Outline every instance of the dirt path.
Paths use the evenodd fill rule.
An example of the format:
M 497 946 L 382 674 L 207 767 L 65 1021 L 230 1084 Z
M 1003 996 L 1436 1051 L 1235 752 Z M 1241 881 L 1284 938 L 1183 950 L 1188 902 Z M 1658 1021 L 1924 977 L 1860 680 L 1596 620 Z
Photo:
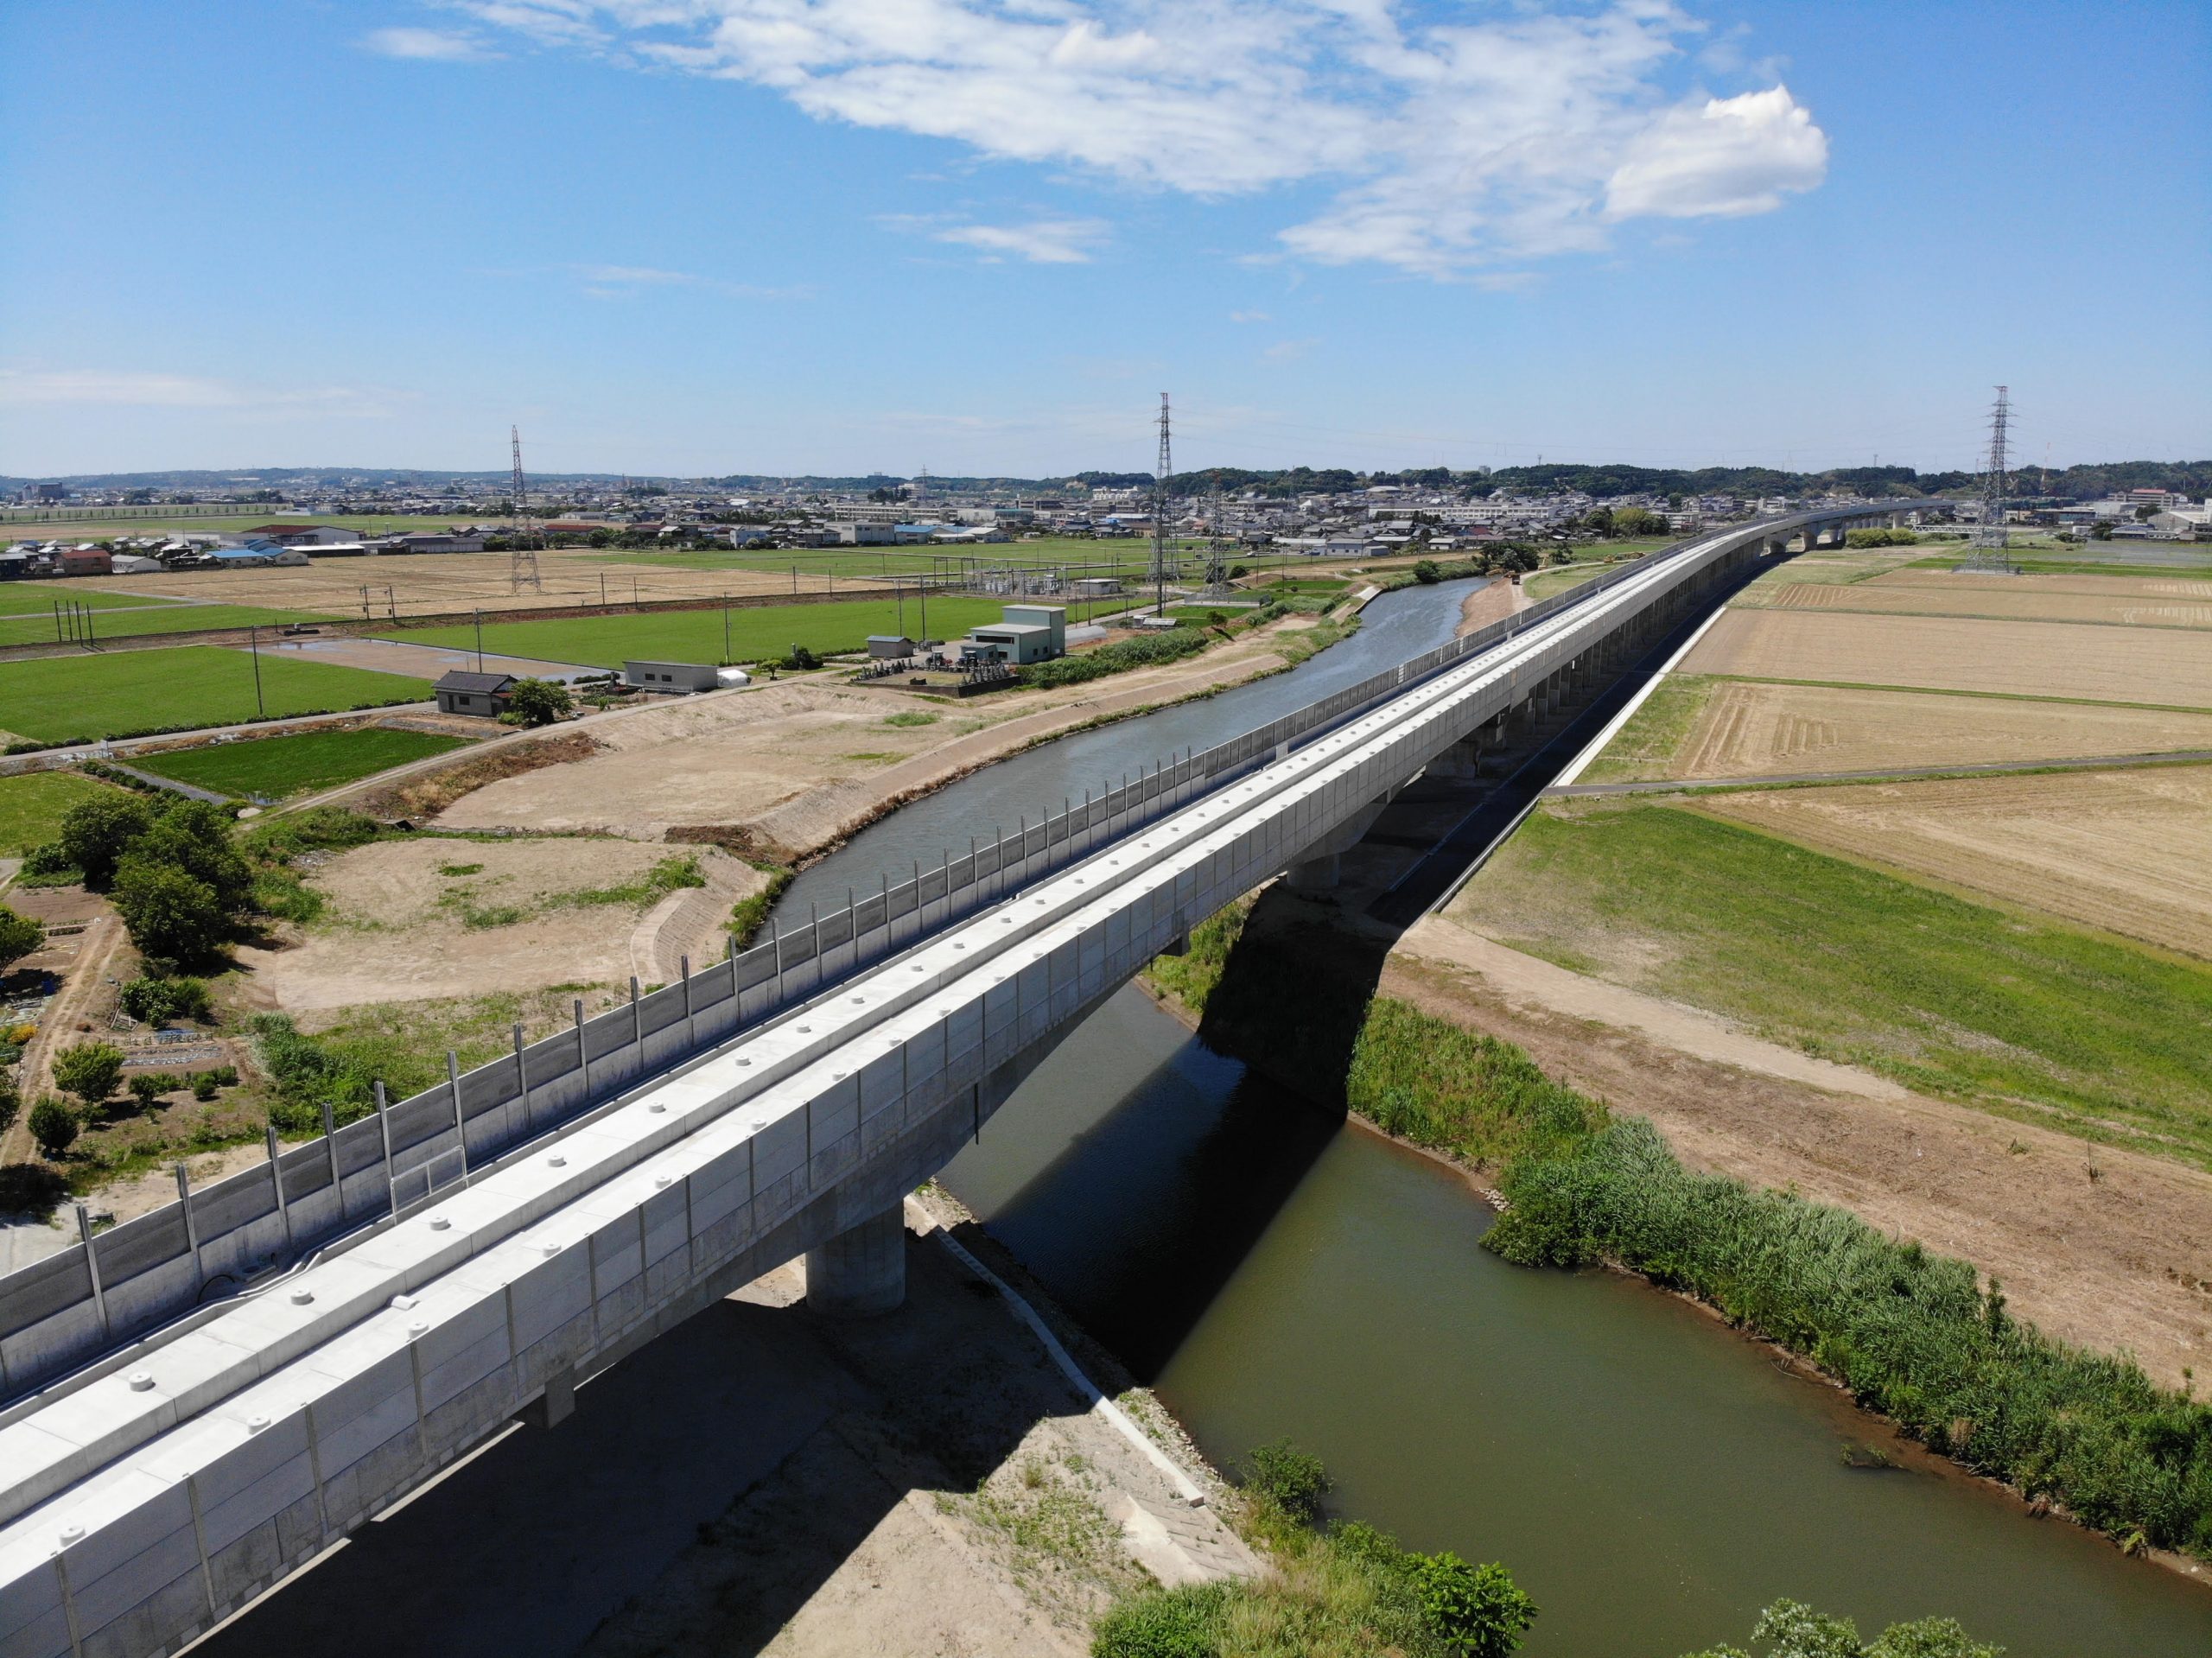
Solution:
M 2002 1281 L 2017 1310 L 2054 1336 L 2100 1350 L 2131 1350 L 2153 1377 L 2171 1387 L 2212 1359 L 2212 1176 L 1910 1093 L 1882 1079 L 1775 1048 L 1701 1013 L 1581 978 L 1433 918 L 1415 929 L 1389 961 L 1381 988 L 1455 1022 L 1523 1045 L 1547 1072 L 1655 1122 L 1686 1163 L 1851 1209 L 1872 1224 L 1967 1260 Z
M 51 1064 L 56 1052 L 81 1037 L 89 1039 L 92 1033 L 78 1032 L 79 1022 L 99 1023 L 91 1018 L 118 952 L 127 949 L 127 935 L 119 918 L 104 904 L 87 923 L 61 986 L 17 1064 L 18 1089 L 24 1102 L 35 1102 L 54 1091 Z M 0 1141 L 0 1164 L 28 1160 L 33 1154 L 26 1109 Z

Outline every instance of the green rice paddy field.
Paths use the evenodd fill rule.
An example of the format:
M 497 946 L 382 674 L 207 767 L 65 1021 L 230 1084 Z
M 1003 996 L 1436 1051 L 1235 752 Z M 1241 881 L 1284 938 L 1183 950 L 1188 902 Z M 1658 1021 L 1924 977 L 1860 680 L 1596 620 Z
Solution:
M 155 604 L 153 609 L 108 608 L 96 610 L 90 619 L 94 641 L 208 629 L 282 626 L 331 619 L 329 614 L 245 606 L 205 605 L 142 601 Z M 51 610 L 26 615 L 0 615 L 0 645 L 57 641 L 56 624 Z
M 115 786 L 73 771 L 60 770 L 0 777 L 0 855 L 20 854 L 55 838 L 64 813 L 86 799 L 118 792 Z
M 901 607 L 897 601 L 836 601 L 810 605 L 747 609 L 687 611 L 491 624 L 481 629 L 485 651 L 617 669 L 627 658 L 714 663 L 756 661 L 787 656 L 795 643 L 819 653 L 859 650 L 871 633 L 919 633 L 922 607 L 911 599 Z M 931 638 L 957 637 L 974 625 L 999 620 L 1004 606 L 994 599 L 931 598 L 926 607 Z M 474 648 L 477 632 L 468 625 L 396 631 L 388 636 L 405 642 Z
M 242 722 L 263 717 L 323 713 L 429 700 L 429 681 L 410 677 L 313 663 L 264 653 L 259 658 L 260 698 L 257 699 L 254 659 L 245 651 L 206 645 L 0 663 L 0 733 L 49 744 Z
M 467 746 L 467 739 L 414 731 L 370 727 L 251 739 L 132 759 L 136 768 L 242 799 L 271 800 L 343 785 L 395 766 Z

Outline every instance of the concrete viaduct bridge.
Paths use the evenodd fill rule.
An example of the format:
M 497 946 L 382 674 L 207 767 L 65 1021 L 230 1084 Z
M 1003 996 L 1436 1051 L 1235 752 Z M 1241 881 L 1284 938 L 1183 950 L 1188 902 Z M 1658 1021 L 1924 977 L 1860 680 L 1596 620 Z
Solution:
M 1212 749 L 1184 754 L 964 852 L 671 985 L 557 1034 L 441 1084 L 241 1173 L 180 1200 L 0 1280 L 0 1658 L 137 1658 L 176 1649 L 521 1415 L 557 1423 L 579 1383 L 759 1274 L 804 1254 L 810 1299 L 833 1310 L 886 1310 L 903 1299 L 902 1196 L 943 1166 L 1072 1026 L 1208 916 L 1280 872 L 1319 884 L 1389 797 L 1433 763 L 1459 759 L 1628 659 L 1753 557 L 1942 503 L 1842 506 L 1719 531 L 1647 558 Z

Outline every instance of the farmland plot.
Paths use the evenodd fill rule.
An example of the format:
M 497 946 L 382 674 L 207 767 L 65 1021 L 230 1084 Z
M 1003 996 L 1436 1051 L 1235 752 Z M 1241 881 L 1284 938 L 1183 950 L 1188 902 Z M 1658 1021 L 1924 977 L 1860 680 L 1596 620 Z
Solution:
M 1700 801 L 1700 808 L 1813 847 L 1881 862 L 2115 933 L 2212 960 L 2212 765 L 2179 765 L 2101 772 L 1857 785 L 1724 796 Z

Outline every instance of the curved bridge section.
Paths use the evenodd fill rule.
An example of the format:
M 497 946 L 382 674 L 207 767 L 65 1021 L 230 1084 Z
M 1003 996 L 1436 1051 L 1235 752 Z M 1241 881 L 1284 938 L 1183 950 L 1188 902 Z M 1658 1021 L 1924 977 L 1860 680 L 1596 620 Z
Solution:
M 1278 873 L 1325 861 L 1391 794 L 1459 743 L 1554 698 L 1669 626 L 1743 562 L 1806 537 L 1939 503 L 1850 507 L 1735 529 L 1683 543 L 1205 753 L 1188 753 L 895 887 L 617 1012 L 293 1153 L 255 1175 L 267 1204 L 216 1236 L 189 1203 L 161 1217 L 185 1245 L 136 1275 L 171 1274 L 181 1286 L 131 1301 L 93 1246 L 73 1261 L 87 1291 L 5 1332 L 10 1374 L 36 1385 L 0 1416 L 0 1658 L 172 1651 L 523 1413 L 557 1422 L 578 1383 L 734 1288 L 803 1252 L 824 1298 L 859 1307 L 897 1299 L 898 1238 L 884 1248 L 882 1217 L 957 1151 L 1067 1030 L 1206 917 Z M 278 1261 L 251 1291 L 194 1308 L 212 1266 L 260 1252 Z M 334 1241 L 296 1260 L 318 1230 Z

